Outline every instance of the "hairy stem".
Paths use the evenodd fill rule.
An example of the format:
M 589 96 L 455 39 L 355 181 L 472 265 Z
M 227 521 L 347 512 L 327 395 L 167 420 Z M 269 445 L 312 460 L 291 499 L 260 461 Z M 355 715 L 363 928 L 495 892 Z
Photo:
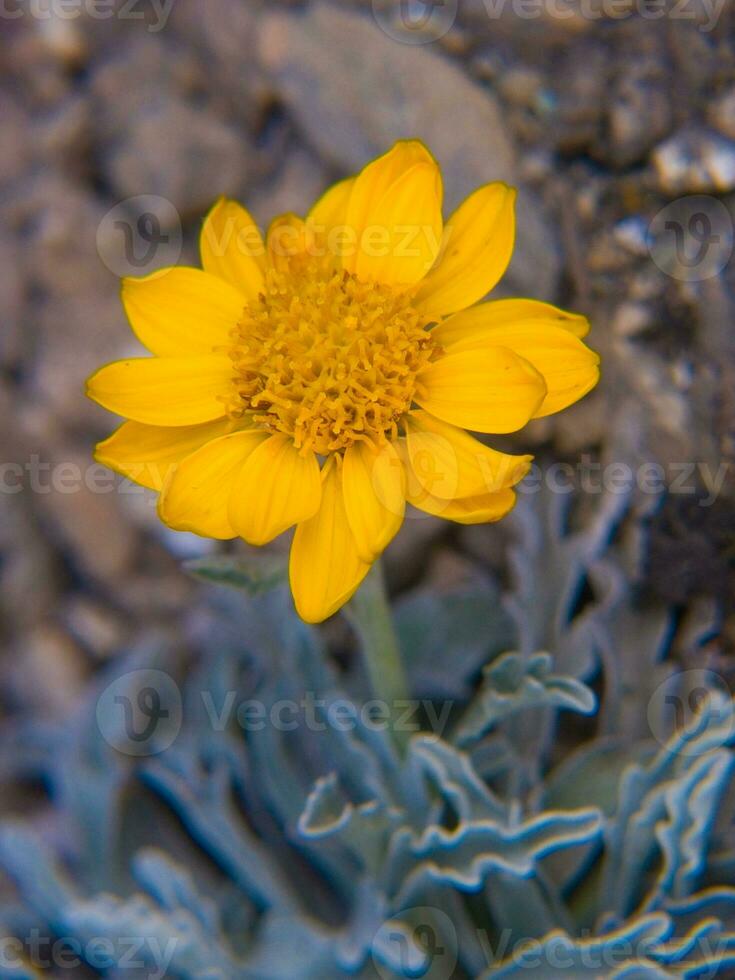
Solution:
M 360 639 L 365 663 L 374 697 L 385 705 L 392 721 L 400 714 L 400 702 L 405 702 L 408 697 L 408 687 L 390 606 L 385 586 L 381 564 L 378 559 L 347 607 L 348 615 Z M 401 733 L 393 727 L 394 738 L 399 745 L 405 744 L 405 732 Z

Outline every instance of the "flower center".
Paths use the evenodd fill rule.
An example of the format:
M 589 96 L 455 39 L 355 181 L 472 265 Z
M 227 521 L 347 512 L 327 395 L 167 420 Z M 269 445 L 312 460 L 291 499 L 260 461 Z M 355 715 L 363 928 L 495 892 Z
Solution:
M 273 431 L 284 432 L 293 438 L 296 447 L 323 455 L 343 450 L 360 440 L 378 447 L 397 434 L 398 421 L 411 405 L 417 385 L 417 375 L 439 350 L 426 328 L 427 318 L 413 307 L 410 293 L 377 283 L 360 281 L 356 276 L 307 256 L 295 256 L 268 270 L 264 292 L 245 309 L 233 335 L 234 344 L 229 351 L 234 367 L 235 400 L 228 408 L 231 415 L 253 414 L 256 422 Z

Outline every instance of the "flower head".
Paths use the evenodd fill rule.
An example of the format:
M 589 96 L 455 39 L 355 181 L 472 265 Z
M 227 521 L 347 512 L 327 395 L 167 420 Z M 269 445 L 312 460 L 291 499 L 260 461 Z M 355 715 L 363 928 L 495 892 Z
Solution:
M 527 472 L 531 458 L 494 451 L 466 432 L 507 433 L 574 403 L 598 382 L 598 357 L 581 342 L 589 326 L 584 318 L 531 299 L 478 303 L 504 274 L 514 245 L 514 191 L 501 182 L 479 187 L 443 224 L 441 171 L 427 149 L 418 141 L 401 141 L 355 176 L 332 187 L 303 219 L 287 214 L 272 222 L 264 243 L 248 211 L 234 202 L 220 199 L 207 217 L 201 235 L 202 269 L 177 267 L 123 282 L 122 297 L 132 328 L 153 356 L 103 366 L 88 382 L 89 397 L 130 420 L 97 447 L 96 459 L 159 493 L 159 515 L 168 526 L 220 539 L 238 537 L 259 546 L 295 525 L 289 576 L 297 608 L 306 621 L 322 621 L 348 600 L 400 526 L 407 501 L 421 510 L 464 524 L 498 520 L 515 504 L 514 486 Z

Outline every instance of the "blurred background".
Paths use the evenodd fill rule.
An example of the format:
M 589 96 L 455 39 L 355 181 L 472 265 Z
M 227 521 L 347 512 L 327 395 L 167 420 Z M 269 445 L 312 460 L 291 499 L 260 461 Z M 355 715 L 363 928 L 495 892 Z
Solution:
M 735 205 L 735 12 L 728 2 L 649 3 L 644 0 L 467 0 L 435 2 L 292 2 L 288 0 L 3 0 L 0 10 L 0 609 L 0 732 L 75 718 L 95 677 L 124 652 L 154 642 L 195 658 L 207 594 L 180 564 L 230 547 L 169 531 L 157 522 L 154 496 L 116 479 L 91 462 L 92 445 L 111 431 L 115 420 L 83 397 L 83 381 L 100 363 L 138 353 L 118 299 L 119 278 L 178 262 L 197 265 L 196 240 L 203 216 L 220 193 L 241 199 L 263 225 L 283 210 L 303 212 L 330 182 L 354 171 L 401 136 L 425 139 L 444 168 L 448 208 L 481 183 L 500 178 L 519 187 L 517 254 L 498 294 L 544 298 L 590 317 L 590 343 L 603 357 L 599 388 L 570 411 L 536 423 L 506 444 L 537 455 L 544 492 L 573 498 L 576 524 L 583 529 L 612 495 L 635 515 L 638 553 L 628 584 L 640 610 L 669 610 L 674 628 L 692 616 L 709 625 L 696 656 L 729 682 L 733 677 L 735 521 L 735 266 L 732 260 Z M 479 577 L 505 585 L 514 523 L 470 528 L 410 519 L 386 556 L 390 589 L 397 600 L 421 590 L 443 594 Z M 0 745 L 5 772 L 0 812 L 53 824 L 43 783 L 17 774 Z M 324 628 L 337 662 L 349 662 L 354 641 L 340 617 Z

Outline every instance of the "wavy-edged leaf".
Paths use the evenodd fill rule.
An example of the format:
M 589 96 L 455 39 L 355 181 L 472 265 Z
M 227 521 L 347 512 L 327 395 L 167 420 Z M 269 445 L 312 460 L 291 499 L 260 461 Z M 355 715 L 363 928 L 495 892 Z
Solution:
M 597 703 L 593 692 L 582 682 L 574 678 L 552 673 L 553 659 L 550 654 L 541 652 L 525 658 L 522 654 L 508 652 L 499 657 L 484 669 L 482 684 L 462 718 L 456 734 L 457 741 L 463 743 L 479 738 L 501 721 L 529 708 L 550 708 L 570 710 L 583 714 L 593 714 Z
M 220 555 L 191 560 L 184 563 L 186 570 L 195 577 L 208 582 L 243 590 L 251 595 L 256 596 L 286 585 L 288 578 L 287 558 L 270 552 L 249 555 Z

